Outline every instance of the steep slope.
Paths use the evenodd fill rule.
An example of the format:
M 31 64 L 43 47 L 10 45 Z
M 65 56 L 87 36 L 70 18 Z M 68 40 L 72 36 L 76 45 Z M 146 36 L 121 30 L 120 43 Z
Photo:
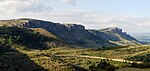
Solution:
M 2 44 L 6 41 L 8 41 L 7 43 L 8 45 L 12 45 L 12 44 L 24 46 L 32 49 L 46 49 L 52 46 L 48 46 L 47 47 L 46 42 L 59 42 L 57 41 L 61 42 L 61 40 L 53 37 L 48 37 L 44 35 L 30 29 L 25 28 L 13 27 L 7 27 L 3 26 L 5 27 L 0 27 L 0 44 L 4 45 Z
M 12 27 L 0 27 L 0 71 L 48 71 L 42 67 L 39 65 L 38 65 L 25 54 L 21 52 L 18 50 L 17 50 L 18 48 L 26 50 L 38 49 L 42 50 L 43 49 L 47 49 L 46 45 L 44 45 L 45 40 L 46 41 L 50 41 L 49 42 L 54 40 L 56 40 L 52 38 L 48 38 L 33 31 L 29 29 L 24 28 Z
M 112 28 L 107 28 L 99 30 L 90 30 L 88 31 L 98 36 L 103 38 L 104 39 L 108 40 L 113 43 L 120 45 L 131 45 L 140 44 L 140 42 L 133 37 L 126 33 L 127 32 L 122 32 L 122 29 L 121 29 L 117 27 L 110 27 Z
M 5 23 L 6 27 L 7 25 L 10 26 L 18 26 L 30 28 L 42 28 L 50 32 L 51 32 L 58 37 L 63 40 L 71 44 L 84 47 L 96 47 L 109 46 L 126 45 L 133 45 L 138 43 L 138 41 L 134 38 L 129 35 L 128 36 L 125 32 L 124 34 L 121 29 L 114 29 L 110 28 L 99 30 L 86 30 L 84 26 L 75 24 L 65 24 L 65 25 L 63 24 L 50 22 L 46 21 L 31 19 L 18 19 L 14 20 L 10 20 L 3 22 L 2 20 L 3 26 Z M 18 24 L 13 24 L 16 22 Z M 8 23 L 9 21 L 9 25 Z
M 49 32 L 42 28 L 31 28 L 31 30 L 33 30 L 37 32 L 50 38 L 54 38 L 58 39 L 58 37 L 53 34 L 54 33 Z
M 54 33 L 56 35 L 65 41 L 71 44 L 84 47 L 94 47 L 109 46 L 113 46 L 116 44 L 111 43 L 106 40 L 91 33 L 87 30 L 86 30 L 84 26 L 75 24 L 66 24 L 64 25 L 62 24 L 49 22 L 38 20 L 29 19 L 29 22 L 27 23 L 21 24 L 21 26 L 31 28 L 43 28 L 50 32 Z
M 44 43 L 47 42 L 56 42 L 61 41 L 61 40 L 54 37 L 54 34 L 53 36 L 49 36 L 53 34 L 48 33 L 50 34 L 47 33 L 48 37 L 44 35 L 32 30 L 27 28 L 14 27 L 10 27 L 2 26 L 4 27 L 0 27 L 0 71 L 61 71 L 59 70 L 68 71 L 74 71 L 73 68 L 74 70 L 73 66 L 68 65 L 65 63 L 59 62 L 55 60 L 57 59 L 52 56 L 46 58 L 46 54 L 49 55 L 51 55 L 50 51 L 48 51 L 51 47 L 48 46 Z M 45 51 L 47 51 L 50 53 L 47 53 L 44 54 Z M 45 30 L 44 32 L 46 32 Z M 58 44 L 57 46 L 59 46 Z
M 132 40 L 137 41 L 136 39 L 128 34 L 125 33 L 127 32 L 122 32 L 122 29 L 121 29 L 117 27 L 110 27 L 112 28 L 101 29 L 100 31 L 112 34 L 116 34 L 121 35 L 119 36 L 127 40 L 131 40 L 132 42 Z
M 50 38 L 56 39 L 58 41 L 45 42 L 46 45 L 50 47 L 54 47 L 67 45 L 67 43 L 60 38 L 55 35 L 52 33 L 47 31 L 47 30 L 40 28 L 30 28 L 30 29 L 35 31 L 36 32 L 40 33 L 40 34 Z

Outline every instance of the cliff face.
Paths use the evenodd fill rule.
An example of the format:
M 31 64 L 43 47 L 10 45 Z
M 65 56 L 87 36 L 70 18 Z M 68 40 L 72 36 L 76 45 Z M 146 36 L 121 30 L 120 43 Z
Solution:
M 86 30 L 84 26 L 75 24 L 62 24 L 56 23 L 45 21 L 30 19 L 18 19 L 21 20 L 26 20 L 26 22 L 20 22 L 20 24 L 16 24 L 15 26 L 21 26 L 29 28 L 42 28 L 50 32 L 51 32 L 58 37 L 71 44 L 85 47 L 93 47 L 110 46 L 115 46 L 119 44 L 115 44 L 117 43 L 115 42 L 127 45 L 129 43 L 124 43 L 125 40 L 130 41 L 130 43 L 135 44 L 139 42 L 134 38 L 127 34 L 121 31 L 123 30 L 116 27 L 112 28 L 108 28 L 100 30 Z
M 124 38 L 124 39 L 132 41 L 132 40 L 137 41 L 136 39 L 125 32 L 121 31 L 123 30 L 117 27 L 110 27 L 112 28 L 108 28 L 100 30 L 102 32 L 114 34 L 116 34 L 120 35 L 120 37 Z
M 99 31 L 107 34 L 109 36 L 105 36 L 110 38 L 108 39 L 113 39 L 113 41 L 119 42 L 119 43 L 127 45 L 140 44 L 141 44 L 141 42 L 137 40 L 133 37 L 125 32 L 121 31 L 123 30 L 117 27 L 110 27 L 112 28 L 107 28 L 99 30 Z
M 75 24 L 64 24 L 66 25 L 62 24 L 49 22 L 38 20 L 29 20 L 28 22 L 21 24 L 20 24 L 16 26 L 21 26 L 29 28 L 43 28 L 48 31 L 51 32 L 65 41 L 71 44 L 85 47 L 94 47 L 109 46 L 113 46 L 116 44 L 109 43 L 108 40 L 106 40 L 100 37 L 95 35 L 92 33 L 91 33 L 87 30 L 86 30 L 84 26 Z
M 72 30 L 85 30 L 85 27 L 81 25 L 73 24 L 64 24 L 66 27 Z

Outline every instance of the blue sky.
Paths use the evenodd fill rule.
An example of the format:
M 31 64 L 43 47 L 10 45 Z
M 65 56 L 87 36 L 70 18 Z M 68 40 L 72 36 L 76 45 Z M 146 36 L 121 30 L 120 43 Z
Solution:
M 84 25 L 87 29 L 100 29 L 108 27 L 119 27 L 123 29 L 125 31 L 129 33 L 150 33 L 150 9 L 150 0 L 0 0 L 0 17 L 1 19 L 24 18 L 32 18 L 45 20 L 62 23 L 75 23 Z
M 55 2 L 52 2 L 50 3 L 53 8 L 54 6 L 54 9 L 59 10 L 75 10 L 73 9 L 88 11 L 98 11 L 99 13 L 100 14 L 104 16 L 128 16 L 143 17 L 149 17 L 150 15 L 148 15 L 150 12 L 150 7 L 149 9 L 150 3 L 149 5 L 150 1 L 150 0 L 73 0 L 77 3 L 74 3 L 77 5 L 70 6 L 69 4 L 61 3 L 61 1 L 57 0 L 51 0 Z

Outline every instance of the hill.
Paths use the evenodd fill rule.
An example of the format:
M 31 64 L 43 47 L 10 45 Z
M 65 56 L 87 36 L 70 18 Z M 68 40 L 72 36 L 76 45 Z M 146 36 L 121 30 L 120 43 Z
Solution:
M 2 26 L 4 27 L 0 27 L 0 71 L 48 71 L 42 67 L 39 65 L 38 65 L 32 60 L 31 59 L 27 54 L 21 52 L 20 50 L 30 51 L 33 50 L 43 50 L 51 48 L 51 47 L 48 46 L 44 43 L 47 42 L 61 41 L 61 40 L 51 37 L 47 37 L 34 31 L 30 29 L 24 28 L 14 27 L 10 27 Z
M 110 28 L 99 30 L 89 30 L 85 29 L 85 27 L 81 25 L 73 24 L 63 24 L 50 22 L 46 21 L 31 19 L 15 19 L 11 20 L 6 20 L 1 22 L 2 25 L 9 26 L 18 26 L 30 28 L 42 28 L 49 32 L 53 33 L 54 35 L 70 44 L 84 47 L 91 47 L 93 48 L 105 46 L 109 46 L 130 45 L 140 44 L 140 42 L 138 41 L 133 37 L 121 31 L 121 29 L 115 28 Z M 17 22 L 16 23 L 16 24 L 13 23 Z
M 89 30 L 90 32 L 100 37 L 104 37 L 102 38 L 108 40 L 111 42 L 122 46 L 127 45 L 133 45 L 137 44 L 135 45 L 142 43 L 140 41 L 136 40 L 136 39 L 125 32 L 122 32 L 122 29 L 121 29 L 117 27 L 109 27 L 111 28 L 106 28 L 98 30 Z
M 31 30 L 33 30 L 41 34 L 50 38 L 54 38 L 57 39 L 59 38 L 53 34 L 54 33 L 49 32 L 42 28 L 31 28 Z
M 116 61 L 115 59 L 124 59 L 133 60 L 140 61 L 144 61 L 146 60 L 149 53 L 149 46 L 126 46 L 113 48 L 107 49 L 96 49 L 78 48 L 74 48 L 70 46 L 61 46 L 56 44 L 58 48 L 51 48 L 55 46 L 46 46 L 48 45 L 44 42 L 50 42 L 48 43 L 55 42 L 61 42 L 64 44 L 62 40 L 52 33 L 50 33 L 43 29 L 39 28 L 33 28 L 15 27 L 11 26 L 13 27 L 2 26 L 1 28 L 0 26 L 0 71 L 61 71 L 89 71 L 96 67 L 98 67 L 104 64 L 105 65 L 106 64 L 108 68 L 103 69 L 101 69 L 105 71 L 108 69 L 115 68 L 115 69 L 119 68 L 119 71 L 121 68 L 132 67 L 132 64 L 125 62 Z M 145 60 L 138 60 L 137 56 L 141 55 L 142 53 L 142 58 L 144 55 Z M 133 70 L 150 70 L 148 69 L 136 69 L 139 67 L 137 67 Z M 138 65 L 141 66 L 147 67 L 147 65 Z M 102 60 L 101 57 L 107 59 Z M 130 68 L 126 69 L 130 70 Z M 98 59 L 96 58 L 100 58 L 100 59 Z M 104 61 L 106 62 L 102 62 L 102 61 Z M 99 66 L 96 65 L 100 64 L 99 65 Z
M 31 29 L 26 28 L 14 27 L 9 27 L 4 26 L 0 27 L 0 43 L 3 44 L 1 45 L 6 44 L 5 40 L 6 42 L 7 40 L 7 45 L 11 44 L 10 45 L 12 44 L 24 46 L 29 48 L 34 49 L 34 48 L 37 49 L 46 49 L 52 46 L 48 46 L 47 47 L 46 42 L 61 42 L 62 40 L 57 38 L 53 35 L 51 33 L 47 32 L 47 35 L 45 34 L 40 33 L 35 31 Z

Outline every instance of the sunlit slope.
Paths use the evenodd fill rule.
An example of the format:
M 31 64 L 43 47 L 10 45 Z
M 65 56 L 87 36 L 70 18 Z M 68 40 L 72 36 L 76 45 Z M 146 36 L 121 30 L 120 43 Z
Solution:
M 30 28 L 33 30 L 40 33 L 41 34 L 51 38 L 56 38 L 57 40 L 57 35 L 56 37 L 53 33 L 49 32 L 42 28 Z
M 135 45 L 140 44 L 140 42 L 133 37 L 128 34 L 127 35 L 124 31 L 123 33 L 121 28 L 115 27 L 107 28 L 99 30 L 94 30 L 84 29 L 86 28 L 82 25 L 76 24 L 63 24 L 46 21 L 33 19 L 27 19 L 23 18 L 21 19 L 4 20 L 2 20 L 1 19 L 0 24 L 4 26 L 16 26 L 30 28 L 35 28 L 36 31 L 41 31 L 43 35 L 44 34 L 48 36 L 52 36 L 50 35 L 48 35 L 46 31 L 53 33 L 54 35 L 68 43 L 72 45 L 80 46 L 82 47 L 95 48 L 99 47 L 118 46 Z M 40 29 L 36 29 L 38 28 L 42 28 L 42 30 Z

